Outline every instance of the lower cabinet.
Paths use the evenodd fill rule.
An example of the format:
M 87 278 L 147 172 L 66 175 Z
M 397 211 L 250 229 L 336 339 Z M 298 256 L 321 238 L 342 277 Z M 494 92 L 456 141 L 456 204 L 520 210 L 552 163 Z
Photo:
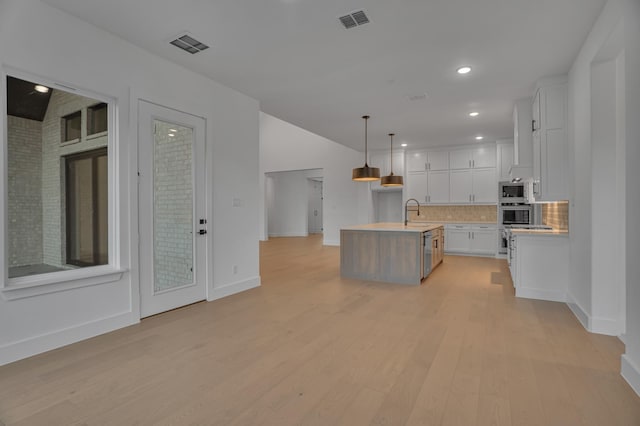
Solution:
M 439 264 L 443 261 L 444 253 L 444 231 L 441 227 L 432 231 L 432 270 Z
M 521 234 L 514 237 L 511 245 L 512 255 L 510 266 L 516 297 L 563 302 L 567 301 L 569 274 L 569 240 L 568 235 Z
M 497 229 L 496 225 L 482 225 L 450 224 L 446 226 L 445 251 L 449 253 L 454 253 L 480 255 L 489 255 L 494 256 L 496 252 L 497 242 Z

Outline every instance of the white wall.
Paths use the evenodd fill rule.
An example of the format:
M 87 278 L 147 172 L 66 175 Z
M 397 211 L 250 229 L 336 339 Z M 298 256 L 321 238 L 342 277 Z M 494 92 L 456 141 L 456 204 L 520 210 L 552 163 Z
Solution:
M 208 259 L 211 266 L 208 278 L 208 299 L 214 298 L 259 285 L 258 230 L 258 170 L 258 102 L 179 66 L 159 58 L 73 17 L 34 0 L 6 0 L 0 3 L 0 61 L 5 71 L 9 67 L 81 88 L 115 99 L 117 111 L 117 148 L 114 153 L 120 164 L 118 178 L 119 210 L 116 215 L 119 225 L 121 268 L 126 271 L 118 281 L 15 300 L 0 299 L 0 364 L 5 363 L 134 323 L 139 321 L 137 236 L 137 185 L 134 177 L 137 169 L 137 99 L 144 99 L 203 117 L 207 120 L 208 190 L 211 198 L 207 200 L 209 221 Z M 240 207 L 232 207 L 233 198 L 242 200 Z M 234 275 L 229 265 L 238 265 L 238 273 Z M 2 204 L 0 217 L 3 221 L 6 207 Z M 3 119 L 0 124 L 0 135 L 5 132 Z M 4 181 L 4 168 L 0 165 L 0 175 Z
M 403 202 L 402 198 L 403 194 L 403 190 L 396 190 L 394 191 L 374 191 L 372 195 L 375 222 L 404 222 L 403 213 Z
M 260 201 L 261 205 L 260 234 L 262 239 L 266 239 L 265 220 L 266 215 L 265 202 L 265 173 L 294 170 L 315 169 L 323 169 L 323 178 L 324 204 L 323 208 L 324 228 L 324 245 L 339 245 L 340 237 L 340 227 L 369 222 L 368 201 L 370 197 L 369 184 L 354 182 L 350 179 L 353 167 L 361 167 L 363 162 L 363 154 L 264 113 L 260 113 L 260 186 L 261 190 Z
M 640 213 L 640 193 L 635 185 L 640 181 L 640 123 L 638 116 L 640 110 L 640 3 L 636 0 L 609 0 L 584 43 L 581 50 L 573 64 L 569 76 L 569 138 L 573 176 L 570 214 L 571 240 L 570 281 L 569 292 L 575 303 L 573 307 L 588 327 L 606 332 L 608 327 L 617 322 L 619 332 L 625 331 L 626 353 L 623 357 L 622 374 L 640 394 L 640 262 L 640 228 L 636 223 Z M 615 136 L 606 142 L 598 140 L 600 130 L 613 126 L 610 118 L 592 118 L 592 113 L 601 113 L 598 102 L 592 103 L 592 82 L 599 91 L 604 85 L 596 65 L 596 75 L 592 76 L 593 65 L 607 56 L 614 57 L 616 43 L 624 57 L 616 59 Z M 591 244 L 598 244 L 597 240 L 590 241 L 591 231 L 597 227 L 605 227 L 626 238 L 624 247 L 619 247 L 618 258 L 624 259 L 624 264 L 604 265 L 610 273 L 608 280 L 603 281 L 604 273 L 591 274 Z M 602 195 L 598 192 L 592 201 L 593 190 L 601 191 L 603 186 L 609 186 L 609 191 L 619 194 L 611 203 L 607 220 L 595 204 Z M 615 312 L 616 294 L 626 298 L 626 321 L 619 321 Z M 611 174 L 615 174 L 615 183 L 594 169 L 600 165 L 600 159 Z M 612 42 L 612 38 L 619 27 L 622 35 L 620 43 Z M 602 144 L 615 152 L 615 161 L 610 153 L 605 153 Z M 613 225 L 620 217 L 626 221 L 623 227 Z M 604 99 L 602 93 L 595 92 L 595 99 L 601 103 Z M 623 274 L 615 274 L 616 266 L 625 270 Z M 625 167 L 618 167 L 623 159 Z M 594 135 L 592 125 L 597 127 Z
M 322 170 L 307 170 L 267 173 L 266 177 L 270 188 L 267 194 L 268 237 L 275 237 L 308 236 L 309 177 L 322 177 Z

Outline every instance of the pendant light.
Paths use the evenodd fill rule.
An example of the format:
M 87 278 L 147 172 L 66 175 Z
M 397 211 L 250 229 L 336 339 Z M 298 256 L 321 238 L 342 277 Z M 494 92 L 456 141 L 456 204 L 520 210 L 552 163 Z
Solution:
M 352 169 L 352 180 L 357 181 L 361 181 L 366 182 L 371 181 L 375 181 L 380 179 L 380 173 L 379 168 L 375 167 L 369 167 L 367 163 L 367 121 L 370 117 L 366 115 L 362 117 L 365 121 L 365 163 L 364 167 L 356 168 Z
M 394 133 L 389 134 L 391 140 L 390 159 L 391 166 L 390 167 L 390 175 L 381 178 L 381 186 L 388 187 L 398 187 L 403 186 L 403 177 L 401 176 L 394 175 L 393 170 L 393 150 L 392 146 Z

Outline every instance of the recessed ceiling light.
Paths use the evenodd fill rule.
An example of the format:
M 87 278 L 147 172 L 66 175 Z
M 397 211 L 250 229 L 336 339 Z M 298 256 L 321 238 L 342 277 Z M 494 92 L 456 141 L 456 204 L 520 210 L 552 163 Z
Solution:
M 35 85 L 35 90 L 40 93 L 47 93 L 49 92 L 49 88 L 43 85 Z
M 470 111 L 469 116 L 474 117 L 478 116 L 479 114 L 479 112 L 473 111 L 475 112 L 471 112 Z
M 173 132 L 174 133 L 178 131 L 175 129 L 169 129 L 169 132 Z
M 457 73 L 462 74 L 466 74 L 470 72 L 471 71 L 471 67 L 467 66 L 464 66 L 457 69 Z
M 175 134 L 171 133 L 168 133 L 168 136 L 171 137 L 175 137 Z
M 482 140 L 483 138 L 483 136 L 479 136 L 481 135 L 477 136 L 474 138 L 477 140 Z
M 402 147 L 406 147 L 407 145 L 407 143 L 402 143 L 401 145 Z

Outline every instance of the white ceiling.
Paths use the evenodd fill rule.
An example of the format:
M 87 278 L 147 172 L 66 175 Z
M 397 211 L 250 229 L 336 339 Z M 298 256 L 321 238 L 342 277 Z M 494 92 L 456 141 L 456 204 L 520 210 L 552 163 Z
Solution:
M 407 142 L 411 148 L 472 143 L 478 133 L 488 141 L 512 137 L 511 113 L 514 100 L 531 95 L 535 81 L 540 77 L 566 73 L 606 0 L 199 0 L 43 0 L 49 4 L 62 9 L 162 57 L 182 65 L 259 100 L 262 111 L 352 148 L 363 150 L 364 124 L 361 115 L 369 114 L 369 148 L 387 148 L 389 141 L 387 133 L 396 132 L 395 142 Z M 170 38 L 187 30 L 211 48 L 193 56 L 168 44 Z M 338 17 L 357 10 L 364 10 L 371 22 L 348 30 L 339 23 Z M 460 65 L 469 65 L 474 68 L 469 75 L 461 76 L 454 72 Z M 408 97 L 425 94 L 426 100 L 411 101 Z M 474 109 L 481 113 L 473 119 L 466 114 Z

